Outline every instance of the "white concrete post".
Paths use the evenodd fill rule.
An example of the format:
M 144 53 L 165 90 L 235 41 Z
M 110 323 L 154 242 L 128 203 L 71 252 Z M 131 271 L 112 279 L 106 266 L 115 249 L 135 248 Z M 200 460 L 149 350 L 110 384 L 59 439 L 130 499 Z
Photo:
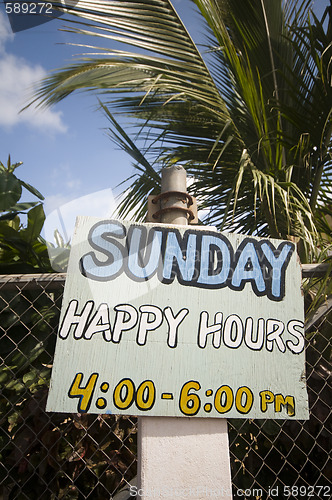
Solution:
M 232 500 L 227 419 L 175 417 L 140 417 L 138 428 L 138 499 L 149 500 L 161 499 L 168 500 L 205 500 L 210 498 Z M 174 166 L 163 169 L 162 178 L 162 194 L 169 191 L 186 193 L 186 172 L 182 167 Z M 162 214 L 162 223 L 187 225 L 187 218 L 183 210 L 176 210 L 177 207 L 186 207 L 180 197 L 175 194 L 161 200 L 161 208 L 175 207 L 175 208 Z

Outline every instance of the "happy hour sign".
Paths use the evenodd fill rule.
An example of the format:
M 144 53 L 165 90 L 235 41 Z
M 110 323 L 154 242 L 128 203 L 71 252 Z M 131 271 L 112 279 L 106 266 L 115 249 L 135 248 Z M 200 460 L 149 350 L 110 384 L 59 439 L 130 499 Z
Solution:
M 228 417 L 239 418 L 308 418 L 308 406 L 304 370 L 304 312 L 301 288 L 301 272 L 294 244 L 288 241 L 262 239 L 189 227 L 129 223 L 123 221 L 78 217 L 73 240 L 64 295 L 47 411 L 106 413 L 163 416 Z

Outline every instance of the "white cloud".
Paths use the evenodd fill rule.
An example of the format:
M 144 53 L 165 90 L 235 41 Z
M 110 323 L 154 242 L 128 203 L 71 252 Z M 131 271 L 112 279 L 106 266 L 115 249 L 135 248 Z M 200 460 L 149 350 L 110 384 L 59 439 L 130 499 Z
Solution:
M 85 215 L 99 217 L 111 217 L 116 207 L 116 204 L 113 196 L 112 189 L 108 188 L 103 190 L 80 197 L 73 200 L 61 194 L 56 195 L 46 198 L 44 206 L 47 216 L 44 227 L 45 237 L 47 241 L 53 242 L 54 231 L 57 229 L 67 241 L 71 239 L 74 229 L 76 217 L 79 215 Z
M 58 164 L 49 174 L 49 179 L 50 185 L 57 194 L 60 185 L 63 192 L 68 191 L 70 191 L 71 195 L 70 199 L 65 201 L 71 201 L 72 199 L 80 196 L 82 192 L 82 177 L 76 175 L 72 168 L 71 164 L 65 161 Z M 51 201 L 49 201 L 49 210 L 66 203 L 60 200 L 59 203 L 56 202 L 57 196 L 63 196 L 63 193 L 60 195 L 55 195 L 53 205 L 51 205 Z
M 7 18 L 4 14 L 0 12 L 0 52 L 1 54 L 4 50 L 5 44 L 6 42 L 14 39 L 14 35 L 11 31 L 8 19 Z
M 10 31 L 9 24 L 4 15 L 0 11 L 0 111 L 0 126 L 8 127 L 12 127 L 18 124 L 25 124 L 32 127 L 40 129 L 46 132 L 61 133 L 65 132 L 67 128 L 63 121 L 61 112 L 52 110 L 48 108 L 43 110 L 31 107 L 21 113 L 20 112 L 23 106 L 27 104 L 28 100 L 28 92 L 30 92 L 34 84 L 46 76 L 46 71 L 41 65 L 32 65 L 28 61 L 13 54 L 6 53 L 5 48 L 5 44 L 14 36 Z

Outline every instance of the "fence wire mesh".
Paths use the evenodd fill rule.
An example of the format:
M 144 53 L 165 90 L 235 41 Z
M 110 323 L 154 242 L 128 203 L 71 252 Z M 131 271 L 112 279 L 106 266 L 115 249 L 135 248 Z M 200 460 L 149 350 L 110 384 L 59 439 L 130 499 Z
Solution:
M 0 379 L 0 500 L 25 499 L 91 499 L 134 498 L 122 490 L 135 478 L 137 466 L 137 423 L 135 417 L 101 415 L 46 413 L 45 407 L 52 364 L 65 276 L 59 275 L 8 276 L 0 280 L 0 330 L 1 334 L 0 351 L 1 358 Z M 234 497 L 259 500 L 311 498 L 324 500 L 331 498 L 332 468 L 330 457 L 331 443 L 331 374 L 330 365 L 332 314 L 327 312 L 307 330 L 307 380 L 311 415 L 309 422 L 232 419 L 228 421 L 231 465 Z

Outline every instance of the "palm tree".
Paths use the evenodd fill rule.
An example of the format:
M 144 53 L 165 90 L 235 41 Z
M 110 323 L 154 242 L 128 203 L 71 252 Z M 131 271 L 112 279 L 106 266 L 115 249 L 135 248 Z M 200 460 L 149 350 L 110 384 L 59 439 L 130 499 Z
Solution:
M 158 189 L 160 169 L 175 162 L 182 164 L 193 177 L 191 192 L 198 197 L 200 207 L 209 210 L 205 221 L 220 228 L 263 236 L 301 238 L 301 260 L 306 261 L 315 258 L 323 208 L 329 211 L 330 185 L 332 177 L 331 146 L 332 117 L 331 110 L 332 95 L 331 80 L 332 40 L 331 9 L 319 20 L 310 10 L 312 0 L 195 0 L 205 26 L 207 42 L 202 55 L 190 36 L 170 1 L 166 0 L 114 1 L 102 0 L 67 0 L 66 5 L 73 18 L 69 19 L 69 31 L 101 38 L 106 47 L 110 40 L 133 46 L 132 51 L 126 51 L 123 44 L 116 48 L 85 46 L 92 50 L 77 62 L 48 76 L 39 86 L 35 99 L 42 105 L 52 105 L 77 90 L 95 91 L 104 99 L 101 106 L 111 123 L 110 136 L 133 157 L 137 171 L 121 209 L 122 216 L 135 208 L 137 217 L 143 217 L 147 195 Z M 138 146 L 114 118 L 114 111 L 133 119 L 138 129 Z

